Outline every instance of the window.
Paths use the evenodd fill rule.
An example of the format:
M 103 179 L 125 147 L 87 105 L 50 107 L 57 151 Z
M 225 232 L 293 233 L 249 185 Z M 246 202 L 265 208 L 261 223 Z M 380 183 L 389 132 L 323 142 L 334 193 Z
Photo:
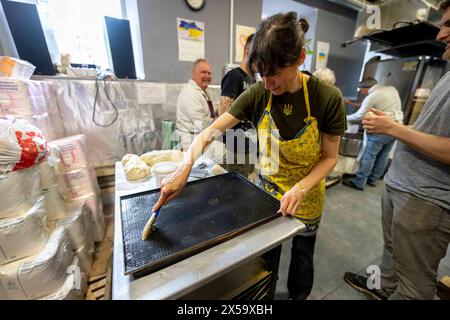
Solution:
M 94 64 L 99 65 L 102 69 L 113 68 L 109 61 L 106 43 L 104 15 L 122 19 L 123 15 L 121 3 L 121 0 L 36 0 L 41 16 L 46 16 L 58 48 L 59 53 L 65 52 L 71 54 L 71 63 Z

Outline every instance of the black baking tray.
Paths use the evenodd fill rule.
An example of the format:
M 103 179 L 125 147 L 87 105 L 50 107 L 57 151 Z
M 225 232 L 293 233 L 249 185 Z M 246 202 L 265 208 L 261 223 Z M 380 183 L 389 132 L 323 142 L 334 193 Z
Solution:
M 259 188 L 237 173 L 234 172 L 188 183 L 183 191 L 177 198 L 166 205 L 160 211 L 159 216 L 154 225 L 156 229 L 145 242 L 141 240 L 141 233 L 151 215 L 151 210 L 160 195 L 160 189 L 120 197 L 125 272 L 126 275 L 132 274 L 137 277 L 145 275 L 182 260 L 204 250 L 234 237 L 256 226 L 269 221 L 279 216 L 278 212 L 280 203 L 269 194 Z

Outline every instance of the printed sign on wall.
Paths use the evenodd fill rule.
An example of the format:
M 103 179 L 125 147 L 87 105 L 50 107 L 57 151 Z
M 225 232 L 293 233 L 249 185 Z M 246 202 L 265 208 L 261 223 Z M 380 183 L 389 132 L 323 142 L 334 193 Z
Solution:
M 318 41 L 317 43 L 317 47 L 316 66 L 316 70 L 318 70 L 323 69 L 327 67 L 328 57 L 329 57 L 330 43 Z
M 242 61 L 244 50 L 245 45 L 247 41 L 247 38 L 257 30 L 253 27 L 249 27 L 240 25 L 236 25 L 236 32 L 235 53 L 235 61 L 238 62 L 242 62 Z
M 177 18 L 178 41 L 179 55 L 179 61 L 190 61 L 192 62 L 200 58 L 205 58 L 205 48 L 204 33 L 205 35 L 204 23 L 192 20 L 180 18 Z

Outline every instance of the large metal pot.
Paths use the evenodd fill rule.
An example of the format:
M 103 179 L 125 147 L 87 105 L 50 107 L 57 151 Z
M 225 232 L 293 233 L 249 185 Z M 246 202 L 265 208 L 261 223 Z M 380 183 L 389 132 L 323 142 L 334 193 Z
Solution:
M 363 143 L 363 134 L 358 133 L 356 134 L 350 134 L 346 133 L 341 138 L 339 153 L 340 154 L 344 156 L 355 157 L 357 157 Z

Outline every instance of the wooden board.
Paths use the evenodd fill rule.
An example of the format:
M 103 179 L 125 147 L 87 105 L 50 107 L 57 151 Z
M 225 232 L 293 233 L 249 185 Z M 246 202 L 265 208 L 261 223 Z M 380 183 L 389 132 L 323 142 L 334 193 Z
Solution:
M 115 164 L 110 165 L 100 166 L 99 166 L 95 168 L 97 177 L 112 176 L 116 175 L 115 174 Z
M 112 264 L 113 243 L 114 235 L 114 216 L 105 216 L 105 226 L 106 230 L 104 239 L 101 243 L 97 244 L 93 265 L 88 276 L 88 287 L 85 300 L 111 300 L 111 286 Z
M 437 290 L 436 294 L 440 299 L 445 300 L 450 300 L 450 276 L 446 276 L 442 278 L 441 279 L 437 286 Z
M 106 274 L 103 278 L 99 279 L 96 281 L 89 284 L 88 283 L 88 287 L 85 300 L 105 300 L 105 292 L 106 292 L 105 288 L 107 284 L 107 279 Z
M 108 268 L 108 270 L 106 276 L 106 280 L 104 292 L 105 292 L 103 300 L 111 300 L 112 284 L 112 263 Z
M 114 233 L 114 217 L 110 216 L 105 216 L 105 227 L 106 229 L 105 236 L 102 242 L 97 245 L 96 250 L 96 254 L 94 258 L 94 262 L 88 277 L 88 282 L 92 282 L 105 277 L 108 268 L 112 262 L 113 245 Z

